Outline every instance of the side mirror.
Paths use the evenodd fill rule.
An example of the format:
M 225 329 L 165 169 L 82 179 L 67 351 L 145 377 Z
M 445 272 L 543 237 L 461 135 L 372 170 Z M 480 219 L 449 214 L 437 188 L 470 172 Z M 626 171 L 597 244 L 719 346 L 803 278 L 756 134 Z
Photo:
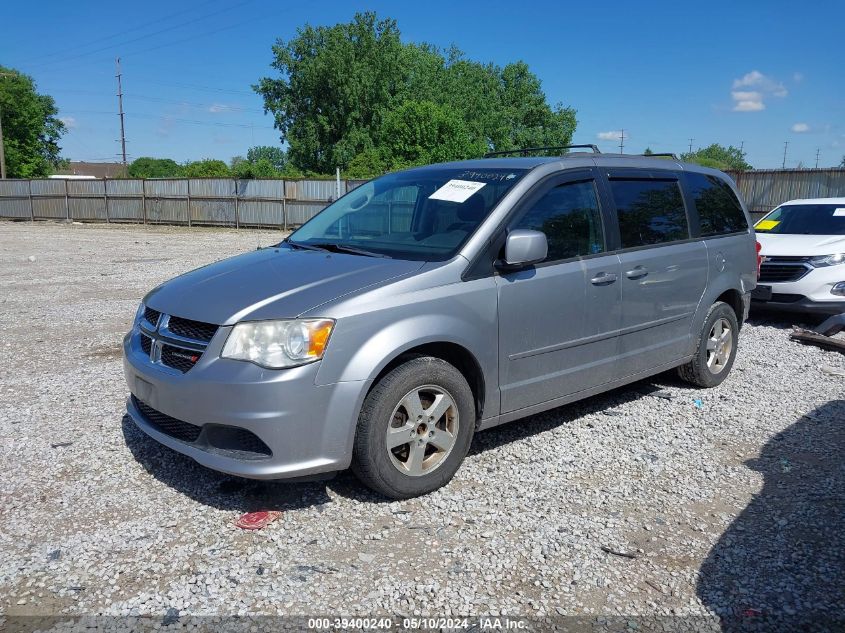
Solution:
M 548 244 L 546 235 L 540 231 L 519 229 L 509 232 L 505 245 L 505 254 L 504 261 L 497 262 L 497 267 L 506 270 L 514 270 L 541 262 L 548 256 Z

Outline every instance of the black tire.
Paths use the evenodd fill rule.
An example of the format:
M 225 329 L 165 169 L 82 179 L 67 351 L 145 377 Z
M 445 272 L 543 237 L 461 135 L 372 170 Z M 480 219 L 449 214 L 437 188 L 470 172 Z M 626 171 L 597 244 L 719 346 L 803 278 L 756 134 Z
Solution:
M 455 367 L 443 360 L 434 357 L 418 356 L 409 358 L 381 378 L 366 397 L 357 424 L 351 468 L 360 481 L 370 488 L 391 499 L 405 499 L 425 494 L 443 486 L 451 480 L 469 450 L 476 423 L 474 397 L 466 379 Z M 445 392 L 455 406 L 440 418 L 442 424 L 457 424 L 450 450 L 444 452 L 430 472 L 412 476 L 402 471 L 396 463 L 405 451 L 413 450 L 415 440 L 391 450 L 387 446 L 388 425 L 397 430 L 413 424 L 405 408 L 393 413 L 407 395 L 424 386 L 433 386 Z M 437 450 L 433 444 L 431 449 L 426 446 L 423 450 Z M 429 432 L 424 429 L 423 437 Z
M 699 334 L 694 358 L 686 364 L 678 367 L 678 375 L 685 381 L 699 387 L 706 388 L 714 387 L 722 383 L 730 372 L 737 353 L 739 327 L 737 317 L 732 307 L 720 301 L 713 304 L 709 310 Z M 731 348 L 728 357 L 719 370 L 715 371 L 708 366 L 709 353 L 707 344 L 714 326 L 721 319 L 725 321 L 730 325 Z

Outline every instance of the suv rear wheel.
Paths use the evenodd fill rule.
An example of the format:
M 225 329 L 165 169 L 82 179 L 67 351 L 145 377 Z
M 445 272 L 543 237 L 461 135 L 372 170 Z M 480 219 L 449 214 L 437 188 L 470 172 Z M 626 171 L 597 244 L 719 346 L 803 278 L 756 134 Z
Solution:
M 435 357 L 411 357 L 379 380 L 365 400 L 357 425 L 352 464 L 353 471 L 364 484 L 387 497 L 395 499 L 409 498 L 430 492 L 446 484 L 454 475 L 469 449 L 475 426 L 475 408 L 473 394 L 465 378 L 453 365 Z
M 729 374 L 736 356 L 739 326 L 735 312 L 728 304 L 720 301 L 711 306 L 700 333 L 694 358 L 686 364 L 678 368 L 678 373 L 683 380 L 700 387 L 714 387 L 721 383 Z

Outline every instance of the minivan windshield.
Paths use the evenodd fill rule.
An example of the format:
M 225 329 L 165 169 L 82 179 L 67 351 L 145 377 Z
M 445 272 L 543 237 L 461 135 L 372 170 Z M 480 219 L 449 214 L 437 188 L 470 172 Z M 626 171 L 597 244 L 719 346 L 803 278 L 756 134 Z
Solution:
M 755 224 L 755 232 L 779 234 L 828 235 L 845 235 L 845 203 L 835 204 L 826 203 L 822 204 L 804 204 L 784 205 L 777 208 Z
M 319 248 L 357 255 L 424 261 L 441 261 L 452 258 L 505 194 L 528 171 L 524 169 L 429 167 L 389 174 L 363 184 L 329 206 L 293 233 L 285 242 L 295 248 Z

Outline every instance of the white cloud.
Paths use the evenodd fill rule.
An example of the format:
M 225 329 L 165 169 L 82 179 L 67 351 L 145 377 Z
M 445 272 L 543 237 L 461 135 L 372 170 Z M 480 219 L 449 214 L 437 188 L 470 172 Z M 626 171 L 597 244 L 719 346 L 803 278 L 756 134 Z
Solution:
M 238 109 L 226 104 L 218 103 L 214 103 L 208 108 L 208 112 L 213 113 L 229 112 L 233 110 Z
M 75 118 L 71 116 L 67 116 L 65 117 L 60 117 L 59 120 L 64 124 L 66 128 L 70 130 L 75 128 L 78 126 L 77 122 Z
M 733 109 L 734 111 L 743 112 L 749 112 L 760 111 L 766 108 L 761 99 L 744 99 L 742 100 L 736 100 Z
M 763 74 L 756 70 L 753 70 L 739 79 L 735 79 L 733 83 L 733 89 L 748 88 L 752 88 L 781 97 L 787 96 L 788 92 L 783 84 Z
M 612 131 L 601 132 L 596 135 L 599 140 L 612 141 L 617 141 L 621 140 L 622 136 L 622 130 Z M 625 139 L 629 139 L 630 137 L 626 132 Z
M 791 128 L 791 131 L 795 133 L 804 133 L 810 131 L 810 127 L 808 124 L 799 122 L 794 124 Z
M 753 70 L 740 78 L 734 80 L 732 84 L 733 89 L 731 95 L 734 102 L 734 111 L 749 112 L 760 111 L 766 108 L 764 100 L 768 95 L 782 98 L 788 95 L 788 91 L 782 83 L 771 78 L 756 70 Z

